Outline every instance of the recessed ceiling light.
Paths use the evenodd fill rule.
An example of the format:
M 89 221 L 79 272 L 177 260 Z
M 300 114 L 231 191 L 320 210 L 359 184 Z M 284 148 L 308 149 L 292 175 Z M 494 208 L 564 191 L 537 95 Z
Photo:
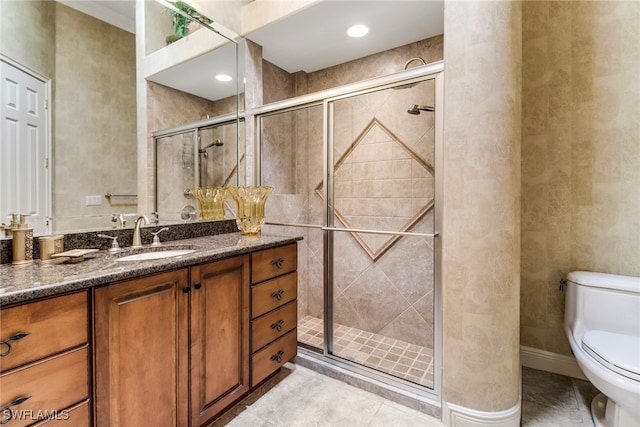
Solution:
M 347 33 L 350 37 L 355 37 L 353 38 L 361 37 L 365 36 L 369 31 L 368 27 L 364 25 L 360 24 L 357 24 L 352 26 L 348 28 Z
M 232 77 L 228 75 L 224 74 L 217 74 L 215 78 L 219 81 L 224 82 L 228 82 L 232 80 Z

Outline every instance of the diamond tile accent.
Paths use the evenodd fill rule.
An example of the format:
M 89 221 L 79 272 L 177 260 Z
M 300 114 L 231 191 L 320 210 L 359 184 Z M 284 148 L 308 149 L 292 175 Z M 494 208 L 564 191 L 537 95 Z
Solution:
M 365 127 L 334 165 L 334 198 L 335 214 L 338 220 L 347 228 L 408 232 L 434 205 L 433 185 L 434 175 L 434 168 L 429 162 L 402 141 L 375 117 Z M 397 236 L 352 232 L 354 238 L 374 261 L 378 259 L 398 241 L 401 236 Z M 314 190 L 322 199 L 323 195 L 323 184 L 321 181 Z

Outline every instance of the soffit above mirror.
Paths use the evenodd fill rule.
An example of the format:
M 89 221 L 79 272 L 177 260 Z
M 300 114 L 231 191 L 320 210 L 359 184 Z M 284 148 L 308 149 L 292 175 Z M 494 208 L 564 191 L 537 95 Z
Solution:
M 166 86 L 203 98 L 214 101 L 236 95 L 236 81 L 222 82 L 216 80 L 215 76 L 219 74 L 225 74 L 235 79 L 236 73 L 236 45 L 232 43 L 227 43 L 222 46 L 157 73 L 147 76 L 147 80 Z M 237 63 L 240 82 L 240 92 L 243 92 L 244 61 L 238 59 Z M 244 58 L 244 43 L 238 43 L 238 58 Z M 209 31 L 204 28 L 198 31 Z
M 315 2 L 302 10 L 243 36 L 263 47 L 263 58 L 290 73 L 304 71 L 308 73 L 367 56 L 376 53 L 442 34 L 444 30 L 444 0 L 424 1 L 393 1 L 387 0 L 361 1 L 324 0 Z M 370 30 L 366 36 L 359 38 L 347 37 L 347 28 L 355 24 L 366 24 Z

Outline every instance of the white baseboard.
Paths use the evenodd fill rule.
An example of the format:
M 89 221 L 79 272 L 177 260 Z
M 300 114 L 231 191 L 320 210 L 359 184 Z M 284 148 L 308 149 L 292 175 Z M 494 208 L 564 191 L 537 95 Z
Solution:
M 521 402 L 519 401 L 516 406 L 500 412 L 483 412 L 463 407 L 443 401 L 443 423 L 449 427 L 481 427 L 485 426 L 498 427 L 519 427 L 521 422 Z
M 574 357 L 550 352 L 525 346 L 521 346 L 521 362 L 522 366 L 567 376 L 584 380 L 586 379 Z

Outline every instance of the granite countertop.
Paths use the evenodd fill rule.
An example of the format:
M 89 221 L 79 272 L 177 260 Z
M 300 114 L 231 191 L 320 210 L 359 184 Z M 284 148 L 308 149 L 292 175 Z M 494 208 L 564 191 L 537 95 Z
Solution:
M 190 266 L 227 257 L 244 254 L 301 240 L 301 237 L 270 236 L 271 235 L 245 236 L 240 233 L 229 233 L 218 235 L 165 242 L 159 247 L 145 246 L 141 249 L 123 248 L 116 254 L 103 250 L 89 256 L 83 261 L 75 264 L 65 263 L 63 258 L 52 263 L 41 263 L 38 259 L 27 265 L 0 264 L 0 307 L 36 299 L 107 284 L 117 281 L 136 278 L 141 276 Z M 143 261 L 121 262 L 116 258 L 150 250 L 173 250 L 176 249 L 195 249 L 195 252 L 177 257 Z

